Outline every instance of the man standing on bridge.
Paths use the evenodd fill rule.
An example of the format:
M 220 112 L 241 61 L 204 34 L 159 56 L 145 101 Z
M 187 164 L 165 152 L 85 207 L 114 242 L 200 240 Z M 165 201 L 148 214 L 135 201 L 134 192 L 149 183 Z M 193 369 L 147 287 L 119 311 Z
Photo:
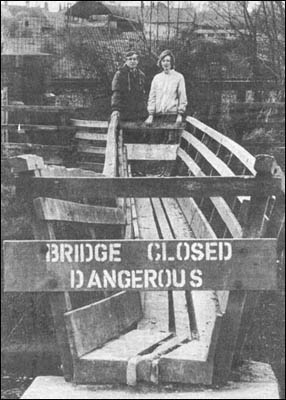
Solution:
M 139 59 L 136 51 L 129 51 L 126 55 L 126 60 L 124 65 L 116 73 L 112 82 L 112 98 L 111 105 L 113 114 L 115 113 L 119 116 L 121 120 L 130 121 L 142 120 L 146 118 L 146 109 L 147 111 L 145 96 L 145 86 L 146 82 L 145 75 L 138 67 Z

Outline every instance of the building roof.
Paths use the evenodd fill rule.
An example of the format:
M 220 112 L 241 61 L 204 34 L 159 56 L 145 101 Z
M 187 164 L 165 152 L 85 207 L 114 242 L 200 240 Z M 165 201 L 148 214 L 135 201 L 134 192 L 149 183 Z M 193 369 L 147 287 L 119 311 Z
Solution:
M 94 15 L 108 15 L 112 20 L 116 20 L 122 24 L 126 21 L 126 23 L 132 23 L 134 27 L 139 27 L 137 18 L 135 19 L 130 18 L 126 12 L 124 7 L 116 6 L 117 5 L 103 4 L 106 2 L 96 1 L 80 1 L 73 5 L 66 11 L 65 15 L 69 16 L 78 17 L 84 19 L 88 19 Z
M 79 1 L 73 5 L 66 11 L 66 15 L 69 16 L 78 17 L 84 19 L 88 19 L 90 16 L 95 15 L 108 15 L 112 14 L 108 7 L 105 6 L 102 2 L 98 1 Z

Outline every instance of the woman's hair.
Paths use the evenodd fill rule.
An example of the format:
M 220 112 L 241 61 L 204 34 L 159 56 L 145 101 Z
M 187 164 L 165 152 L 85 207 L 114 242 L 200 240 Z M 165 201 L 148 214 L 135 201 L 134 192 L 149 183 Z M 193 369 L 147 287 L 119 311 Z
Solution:
M 162 60 L 167 56 L 170 56 L 171 60 L 171 68 L 174 69 L 175 65 L 175 58 L 173 53 L 169 50 L 164 50 L 160 55 L 158 59 L 157 65 L 158 67 L 162 67 L 161 62 L 162 64 Z

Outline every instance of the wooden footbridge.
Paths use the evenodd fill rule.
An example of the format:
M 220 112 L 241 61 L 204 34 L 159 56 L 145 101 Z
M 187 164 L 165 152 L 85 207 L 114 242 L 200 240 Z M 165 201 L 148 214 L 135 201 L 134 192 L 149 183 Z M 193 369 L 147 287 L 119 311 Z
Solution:
M 109 384 L 119 383 L 134 385 L 138 382 L 166 384 L 170 383 L 211 385 L 228 381 L 233 367 L 238 364 L 260 290 L 276 290 L 279 286 L 279 262 L 283 249 L 281 228 L 279 239 L 273 228 L 273 221 L 281 221 L 281 203 L 284 197 L 284 177 L 272 156 L 263 155 L 254 157 L 236 143 L 192 117 L 187 117 L 185 127 L 180 129 L 173 126 L 154 126 L 150 128 L 133 123 L 120 123 L 115 116 L 108 122 L 74 120 L 74 140 L 71 149 L 77 168 L 47 165 L 40 156 L 28 154 L 11 157 L 9 162 L 17 178 L 17 193 L 30 199 L 34 207 L 33 223 L 35 241 L 5 242 L 5 291 L 49 291 L 52 310 L 65 379 L 76 383 Z M 178 135 L 179 144 L 150 144 L 154 136 L 172 130 Z M 126 142 L 135 134 L 143 137 L 145 131 L 150 137 L 149 144 Z M 150 168 L 155 163 L 160 163 L 160 174 L 150 176 Z M 266 239 L 270 228 L 272 236 Z

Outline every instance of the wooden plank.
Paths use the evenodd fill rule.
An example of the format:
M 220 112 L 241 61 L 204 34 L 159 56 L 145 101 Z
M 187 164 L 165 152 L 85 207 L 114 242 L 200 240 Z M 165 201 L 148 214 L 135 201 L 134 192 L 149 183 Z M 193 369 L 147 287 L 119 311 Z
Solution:
M 128 157 L 128 160 L 158 160 L 171 161 L 176 159 L 176 152 L 178 148 L 178 145 L 173 145 L 159 144 L 155 145 L 145 144 L 126 144 Z
M 241 326 L 242 318 L 246 302 L 246 293 L 243 291 L 230 291 L 227 306 L 221 322 L 221 327 L 215 351 L 214 364 L 214 369 L 213 384 L 219 384 L 226 383 L 230 375 L 232 364 L 233 362 L 236 345 L 237 340 Z M 246 324 L 250 324 L 249 319 Z
M 185 240 L 170 240 L 160 243 L 153 235 L 152 240 L 110 241 L 92 240 L 88 241 L 70 240 L 46 242 L 36 241 L 8 241 L 4 243 L 5 274 L 5 291 L 74 291 L 120 289 L 157 291 L 168 290 L 208 290 L 212 289 L 225 290 L 272 290 L 277 288 L 276 247 L 276 239 L 229 239 L 205 240 L 201 239 Z M 248 268 L 244 267 L 247 260 L 252 265 Z M 156 309 L 155 316 L 158 312 L 158 303 Z
M 186 117 L 186 121 L 192 125 L 208 135 L 226 148 L 240 160 L 248 169 L 251 173 L 255 175 L 255 171 L 254 167 L 255 159 L 251 154 L 238 144 L 229 138 L 203 123 L 192 117 Z
M 173 295 L 174 311 L 176 334 L 181 338 L 191 338 L 191 329 L 195 327 L 196 323 L 193 319 L 193 304 L 188 303 L 192 300 L 189 292 L 173 291 Z M 178 204 L 175 199 L 167 198 L 162 198 L 161 200 L 167 216 L 171 228 L 172 234 L 173 239 L 182 239 L 193 238 L 194 236 L 189 225 L 188 225 L 182 212 Z
M 48 131 L 49 132 L 53 132 L 72 133 L 76 133 L 76 128 L 72 126 L 54 125 L 47 125 L 27 124 L 20 124 L 20 126 L 22 130 L 35 133 Z M 19 124 L 1 124 L 1 128 L 5 127 L 10 131 L 18 131 Z
M 169 371 L 173 362 L 173 356 L 176 360 L 175 363 L 180 362 L 182 352 L 186 354 L 187 364 L 192 365 L 192 378 L 185 376 L 181 376 L 183 382 L 196 383 L 201 379 L 204 383 L 211 381 L 212 375 L 210 351 L 216 333 L 217 308 L 216 306 L 217 298 L 215 293 L 205 291 L 199 292 L 195 291 L 191 291 L 188 299 L 188 292 L 184 293 L 186 297 L 184 303 L 188 313 L 188 318 L 185 318 L 189 324 L 185 326 L 185 333 L 190 332 L 191 328 L 192 336 L 197 339 L 190 344 L 183 345 L 181 351 L 178 350 L 175 354 L 171 353 L 170 359 L 166 356 L 162 364 L 164 367 L 161 371 L 161 379 L 167 381 L 166 370 L 166 365 L 170 364 Z M 188 226 L 184 227 L 184 224 L 178 222 L 182 217 L 180 214 L 181 210 L 178 210 L 179 206 L 174 199 L 163 199 L 164 204 L 170 220 L 176 238 L 191 238 L 195 235 Z M 204 220 L 199 220 L 200 227 L 204 224 Z M 172 379 L 177 379 L 175 371 Z M 206 231 L 209 227 L 208 222 L 205 227 Z M 173 210 L 169 209 L 172 205 Z M 196 233 L 199 233 L 196 227 Z M 211 230 L 209 231 L 211 237 Z
M 9 104 L 11 105 L 1 105 L 2 110 L 11 112 L 16 111 L 37 112 L 57 112 L 55 113 L 64 112 L 70 112 L 78 110 L 86 109 L 86 107 L 82 107 L 64 106 L 51 106 L 31 105 L 13 105 Z
M 78 162 L 76 163 L 79 168 L 86 170 L 90 170 L 95 172 L 102 173 L 104 165 L 103 163 L 84 162 L 83 162 Z
M 19 155 L 15 157 L 11 157 L 8 159 L 8 163 L 14 174 L 17 174 L 28 171 L 32 171 L 39 170 L 45 168 L 45 166 L 43 158 L 36 155 L 30 154 L 22 154 L 24 155 Z
M 231 234 L 235 237 L 242 237 L 242 230 L 236 219 L 233 215 L 227 204 L 220 198 L 210 198 L 215 206 L 226 224 Z M 222 312 L 227 312 L 225 311 L 234 307 L 235 311 L 238 308 L 234 306 L 238 304 L 232 296 L 229 300 L 229 296 L 228 292 L 221 291 L 217 293 L 220 306 Z M 193 173 L 197 175 L 203 175 L 202 171 L 196 163 L 182 150 L 180 148 L 180 153 L 185 162 Z M 193 226 L 202 226 L 200 222 L 196 222 Z M 223 327 L 226 322 L 224 320 L 227 316 L 223 318 Z M 207 230 L 206 234 L 211 233 L 210 229 Z M 237 319 L 240 320 L 240 316 L 238 312 Z M 190 212 L 187 209 L 186 212 Z M 215 234 L 213 232 L 211 235 Z M 188 216 L 191 218 L 191 215 Z
M 107 383 L 119 383 L 124 384 L 128 383 L 127 377 L 128 375 L 128 368 L 131 360 L 141 359 L 141 355 L 152 351 L 153 348 L 158 346 L 163 341 L 167 339 L 170 335 L 169 333 L 155 332 L 151 330 L 146 330 L 142 331 L 138 330 L 133 330 L 128 333 L 111 342 L 110 342 L 101 349 L 96 350 L 80 358 L 75 367 L 75 383 L 96 383 L 100 384 Z M 134 372 L 136 379 L 136 369 Z
M 143 122 L 120 122 L 120 127 L 125 131 L 133 131 L 135 132 L 141 130 L 148 131 L 148 133 L 158 133 L 158 131 L 162 131 L 171 130 L 181 131 L 184 128 L 185 124 L 181 124 L 181 126 L 178 126 L 174 123 L 162 123 L 161 121 L 157 121 L 155 120 L 153 124 L 151 126 L 147 125 Z
M 123 225 L 125 224 L 125 217 L 123 212 L 118 208 L 95 206 L 81 204 L 50 198 L 36 198 L 34 202 L 35 207 L 41 209 L 41 213 L 38 214 L 37 217 L 44 220 L 53 221 L 73 222 L 89 224 L 100 224 Z
M 187 131 L 183 131 L 181 138 L 185 139 L 185 140 L 193 146 L 207 161 L 220 175 L 225 176 L 233 176 L 235 175 L 231 169 L 219 158 L 204 144 L 193 135 Z
M 2 157 L 12 157 L 20 155 L 26 153 L 30 153 L 36 154 L 44 158 L 45 161 L 54 158 L 58 158 L 62 159 L 71 153 L 71 148 L 68 146 L 44 145 L 27 143 L 6 143 L 2 145 L 1 153 Z
M 117 136 L 117 130 L 119 122 L 119 117 L 117 116 L 113 116 L 110 121 L 109 126 L 108 124 L 107 140 L 105 156 L 105 162 L 104 166 L 103 175 L 111 177 L 113 177 L 117 175 L 117 139 L 116 134 Z M 126 197 L 124 196 L 118 196 L 121 197 Z
M 102 348 L 95 351 L 86 355 L 84 358 L 89 360 L 100 359 L 107 359 L 119 358 L 127 360 L 133 357 L 142 353 L 146 353 L 151 347 L 165 339 L 170 337 L 172 335 L 169 333 L 155 332 L 151 330 L 147 330 L 143 331 L 141 330 L 135 329 L 123 335 L 116 339 L 105 344 Z
M 198 368 L 196 362 L 192 361 L 189 365 L 187 361 L 180 361 L 181 353 L 174 355 L 179 358 L 176 362 L 178 367 L 182 368 L 185 372 L 182 379 L 187 381 L 193 379 L 199 382 L 212 383 L 213 370 L 212 366 L 213 360 L 210 353 L 211 349 L 216 346 L 216 339 L 219 333 L 218 308 L 219 297 L 214 291 L 204 292 L 191 291 L 191 296 L 193 313 L 190 317 L 193 327 L 193 332 L 194 336 L 197 340 L 192 342 L 192 344 L 185 348 L 186 354 L 189 354 L 189 360 L 203 361 L 202 369 Z M 200 238 L 216 239 L 215 233 L 195 201 L 191 198 L 176 199 L 194 233 L 195 237 Z M 166 370 L 165 375 L 166 382 L 169 378 L 166 367 L 168 363 L 172 363 L 173 359 L 166 358 L 163 362 Z M 195 378 L 187 378 L 191 370 Z M 180 379 L 175 373 L 174 379 Z
M 118 140 L 117 152 L 118 156 L 118 175 L 124 177 L 122 176 L 126 176 L 125 171 L 123 159 L 123 139 L 122 130 L 119 131 Z M 117 198 L 117 205 L 123 209 L 125 211 L 126 202 L 125 198 Z
M 229 376 L 231 368 L 234 362 L 238 362 L 245 340 L 247 334 L 250 328 L 256 306 L 258 302 L 259 296 L 258 292 L 248 293 L 243 291 L 230 293 L 230 298 L 227 305 L 224 317 L 222 320 L 221 333 L 215 355 L 214 383 L 218 382 L 222 383 L 226 382 Z M 263 237 L 266 231 L 267 225 L 264 218 L 268 201 L 268 197 L 263 195 L 258 197 L 252 196 L 250 206 L 248 210 L 248 216 L 246 225 L 243 234 L 244 237 Z M 277 165 L 273 157 L 265 155 L 258 155 L 256 159 L 254 167 L 257 173 L 257 179 L 260 176 L 270 176 L 276 173 Z M 249 259 L 248 266 L 251 269 L 252 263 Z
M 156 197 L 223 197 L 226 193 L 230 196 L 241 195 L 250 195 L 265 196 L 277 194 L 281 193 L 281 178 L 269 177 L 258 179 L 252 176 L 222 177 L 207 177 L 166 177 L 162 178 L 146 177 L 118 177 L 112 178 L 104 177 L 62 178 L 45 178 L 39 177 L 35 178 L 31 178 L 31 187 L 37 196 L 42 196 L 49 195 L 63 189 L 78 195 L 94 196 L 95 191 L 99 197 L 107 198 L 120 197 L 132 197 L 143 198 L 147 196 Z
M 138 326 L 139 329 L 144 329 L 152 327 L 165 332 L 169 331 L 169 320 L 168 297 L 167 292 L 162 291 L 160 292 L 141 292 L 141 298 L 144 317 Z M 139 237 L 142 239 L 150 240 L 159 238 L 151 204 L 149 198 L 145 198 L 139 199 L 135 199 L 135 205 L 139 230 Z
M 84 120 L 72 119 L 70 120 L 73 126 L 90 128 L 94 128 L 107 129 L 108 127 L 108 122 L 106 121 L 88 120 Z
M 79 153 L 88 153 L 92 154 L 105 155 L 106 151 L 105 147 L 96 147 L 91 145 L 80 143 L 78 143 L 76 148 Z
M 126 221 L 125 236 L 124 234 L 125 239 L 132 239 L 134 235 L 133 233 L 132 224 L 132 211 L 131 198 L 126 198 Z M 128 167 L 127 152 L 125 147 L 123 145 L 123 174 L 126 178 L 128 175 Z
M 93 171 L 84 170 L 79 168 L 67 168 L 63 166 L 47 166 L 44 162 L 43 158 L 32 154 L 25 154 L 14 157 L 8 158 L 8 163 L 13 173 L 16 174 L 24 173 L 28 171 L 40 171 L 40 174 L 37 174 L 37 176 L 46 177 L 56 177 L 60 176 L 65 177 L 92 177 L 99 176 L 99 174 Z
M 81 140 L 96 141 L 106 141 L 107 139 L 107 135 L 103 133 L 97 133 L 81 132 L 77 131 L 75 135 L 75 139 Z
M 238 221 L 233 213 L 231 209 L 223 198 L 219 197 L 211 197 L 210 199 L 217 210 L 220 216 L 226 225 L 228 229 L 232 235 L 232 237 L 242 237 L 242 229 Z M 185 163 L 188 167 L 191 172 L 196 176 L 205 176 L 205 175 L 198 165 L 190 158 L 184 150 L 180 149 L 178 151 L 178 155 Z
M 68 331 L 70 344 L 75 349 L 77 358 L 95 349 L 100 347 L 110 340 L 115 338 L 136 323 L 142 318 L 142 312 L 139 293 L 135 292 L 120 292 L 98 302 L 65 313 L 65 319 Z
M 170 352 L 176 348 L 180 347 L 180 346 L 189 339 L 185 338 L 178 338 L 177 336 L 173 337 L 171 336 L 166 340 L 162 341 L 162 343 L 157 346 L 152 353 L 149 353 L 140 357 L 138 361 L 136 370 L 137 372 L 137 382 L 147 382 L 155 384 L 158 384 L 160 379 L 159 366 L 159 360 L 162 355 Z
M 213 360 L 210 356 L 211 348 L 214 344 L 215 337 L 217 334 L 217 301 L 212 291 L 204 291 L 199 293 L 194 299 L 195 301 L 194 305 L 197 312 L 201 314 L 198 320 L 198 327 L 199 337 L 186 344 L 183 345 L 167 354 L 162 356 L 159 362 L 160 374 L 160 382 L 166 383 L 207 384 L 212 384 L 213 368 Z
M 191 198 L 178 198 L 177 200 L 182 210 L 189 225 L 191 226 L 196 238 L 204 238 L 215 239 L 216 237 L 215 233 L 202 212 L 195 201 Z
M 204 237 L 215 238 L 216 236 L 213 230 L 193 199 L 177 199 L 182 208 L 197 237 Z M 228 292 L 222 291 L 213 295 L 216 297 L 222 312 L 226 311 L 228 304 L 228 309 L 233 307 L 237 303 L 232 297 L 229 301 Z M 192 294 L 195 311 L 195 315 L 199 317 L 199 322 L 204 320 L 202 309 L 200 305 L 200 301 L 196 301 L 201 294 L 194 291 Z M 209 323 L 210 321 L 214 331 L 209 331 L 209 336 L 208 340 L 213 340 L 212 338 L 218 337 L 218 331 L 216 332 L 217 329 L 220 329 L 218 324 L 216 323 L 217 317 L 214 313 L 212 317 L 209 321 L 205 320 L 209 327 Z M 198 174 L 200 173 L 200 168 L 191 159 L 191 163 L 187 158 L 188 165 L 192 168 L 192 172 Z M 236 234 L 241 238 L 241 232 L 239 231 L 236 232 L 232 230 L 232 234 Z M 215 345 L 213 342 L 213 348 Z M 236 303 L 234 305 L 232 303 Z
M 61 166 L 44 166 L 46 167 L 41 169 L 41 177 L 60 177 L 58 176 L 65 177 L 91 177 L 100 176 L 101 174 L 88 170 L 84 170 L 80 168 L 68 168 Z
M 161 203 L 160 199 L 154 197 L 151 201 L 157 223 L 158 232 L 161 239 L 172 239 L 174 238 L 172 233 L 164 210 Z M 169 330 L 176 333 L 181 335 L 180 324 L 180 317 L 178 322 L 176 319 L 176 315 L 174 309 L 174 298 L 177 295 L 172 291 L 168 291 L 168 302 L 169 314 L 168 319 L 169 317 Z
M 63 318 L 64 313 L 71 309 L 71 303 L 70 298 L 68 293 L 62 293 L 58 292 L 52 294 L 49 298 L 55 330 L 56 337 L 60 354 L 62 364 L 63 368 L 63 373 L 66 381 L 71 381 L 73 378 L 73 367 L 71 350 L 68 343 L 68 338 L 66 325 Z M 41 221 L 37 221 L 33 220 L 33 230 L 35 238 L 39 240 L 48 239 L 55 239 L 55 235 L 53 227 L 50 222 Z
M 259 301 L 259 292 L 244 292 L 244 305 L 241 317 L 241 322 L 233 341 L 235 345 L 231 354 L 232 355 L 231 362 L 237 364 L 240 360 L 242 351 L 248 334 L 251 328 L 249 321 L 252 321 Z M 264 237 L 267 229 L 268 221 L 264 219 L 269 198 L 265 196 L 258 197 L 253 196 L 249 207 L 243 234 L 243 237 Z M 277 164 L 273 156 L 261 155 L 256 158 L 255 168 L 257 172 L 257 176 L 267 174 L 272 175 L 277 173 L 281 175 L 281 171 L 277 169 Z M 225 363 L 225 359 L 221 361 Z M 219 375 L 217 379 L 221 377 Z M 221 363 L 219 363 L 220 368 Z

